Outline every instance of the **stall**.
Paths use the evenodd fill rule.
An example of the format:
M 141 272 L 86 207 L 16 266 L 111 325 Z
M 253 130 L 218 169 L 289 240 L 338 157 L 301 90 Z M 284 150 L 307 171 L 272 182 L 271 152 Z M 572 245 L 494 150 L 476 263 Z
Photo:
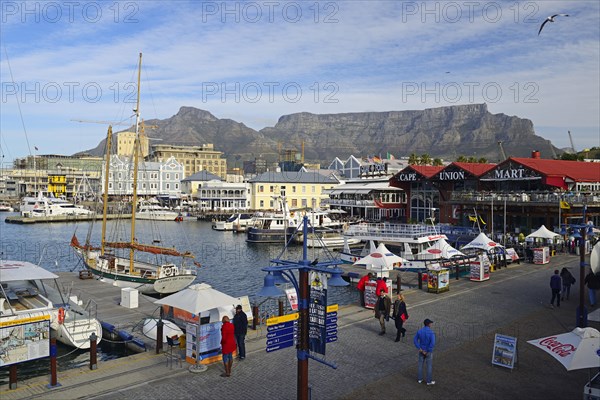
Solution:
M 549 247 L 540 247 L 538 248 L 534 248 L 532 249 L 533 253 L 533 263 L 536 264 L 545 264 L 549 263 L 550 259 L 550 254 Z
M 484 281 L 490 279 L 490 270 L 491 264 L 489 258 L 486 253 L 481 253 L 478 257 L 476 261 L 472 261 L 470 264 L 470 281 Z
M 450 279 L 449 274 L 449 269 L 443 268 L 437 270 L 428 270 L 427 275 L 427 284 L 428 292 L 439 293 L 444 292 L 449 290 L 449 283 Z

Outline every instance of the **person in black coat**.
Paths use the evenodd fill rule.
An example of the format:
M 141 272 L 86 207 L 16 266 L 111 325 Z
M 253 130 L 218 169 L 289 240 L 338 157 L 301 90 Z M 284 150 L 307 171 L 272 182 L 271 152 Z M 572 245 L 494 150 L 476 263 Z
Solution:
M 233 316 L 234 334 L 238 351 L 237 359 L 241 360 L 245 359 L 246 354 L 245 349 L 245 337 L 247 333 L 248 321 L 246 314 L 243 310 L 241 305 L 236 305 L 236 312 L 234 318 Z
M 397 331 L 395 342 L 399 342 L 401 336 L 404 337 L 407 330 L 403 327 L 404 320 L 408 319 L 408 315 L 406 305 L 404 298 L 402 294 L 397 294 L 397 300 L 394 302 L 393 313 L 395 324 Z

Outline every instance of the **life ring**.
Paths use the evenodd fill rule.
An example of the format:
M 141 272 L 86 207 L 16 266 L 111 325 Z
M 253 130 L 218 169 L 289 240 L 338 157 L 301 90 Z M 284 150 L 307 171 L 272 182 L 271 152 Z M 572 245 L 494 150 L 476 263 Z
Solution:
M 352 262 L 356 262 L 357 260 L 357 258 L 356 257 L 352 257 Z
M 173 267 L 164 267 L 164 274 L 167 276 L 172 276 L 174 272 L 173 269 Z
M 63 324 L 64 323 L 65 315 L 65 309 L 62 307 L 61 306 L 58 310 L 58 322 L 59 324 Z

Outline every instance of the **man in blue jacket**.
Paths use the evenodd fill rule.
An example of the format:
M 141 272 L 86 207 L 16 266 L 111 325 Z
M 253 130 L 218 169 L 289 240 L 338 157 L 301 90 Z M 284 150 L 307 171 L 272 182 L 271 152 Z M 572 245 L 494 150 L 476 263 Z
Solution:
M 435 335 L 430 326 L 433 322 L 429 319 L 424 319 L 424 327 L 417 331 L 414 337 L 414 345 L 419 350 L 418 359 L 418 383 L 423 383 L 423 364 L 426 363 L 427 373 L 427 385 L 433 385 L 436 383 L 432 379 L 432 354 L 435 344 Z

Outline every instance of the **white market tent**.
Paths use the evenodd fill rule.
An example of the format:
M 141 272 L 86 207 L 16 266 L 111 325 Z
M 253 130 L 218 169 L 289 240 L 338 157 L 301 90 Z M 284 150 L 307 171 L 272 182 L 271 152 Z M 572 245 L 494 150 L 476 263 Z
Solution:
M 527 236 L 525 237 L 528 238 L 536 238 L 547 239 L 551 240 L 561 235 L 556 233 L 555 233 L 546 228 L 544 224 L 541 227 Z
M 417 254 L 416 258 L 441 259 L 450 259 L 456 256 L 462 256 L 466 255 L 453 247 L 444 239 L 438 239 L 432 246 L 425 250 Z
M 495 242 L 485 235 L 482 231 L 478 236 L 469 243 L 461 248 L 461 250 L 472 249 L 479 249 L 489 251 L 503 246 Z
M 381 242 L 376 249 L 368 255 L 359 259 L 353 265 L 365 265 L 367 269 L 370 269 L 380 271 L 388 271 L 392 270 L 394 266 L 400 267 L 403 263 L 407 263 L 408 261 L 388 250 L 386 246 Z

